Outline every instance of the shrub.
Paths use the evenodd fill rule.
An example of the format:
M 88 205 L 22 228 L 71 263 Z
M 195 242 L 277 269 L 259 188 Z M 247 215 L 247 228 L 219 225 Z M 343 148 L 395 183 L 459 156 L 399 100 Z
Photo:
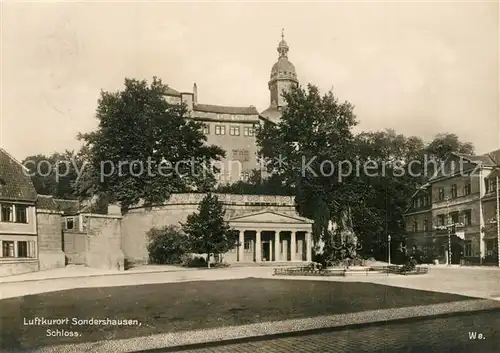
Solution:
M 231 267 L 229 266 L 231 265 L 226 262 L 217 262 L 213 264 L 213 267 L 218 268 L 222 268 Z
M 185 235 L 178 227 L 170 225 L 162 228 L 152 228 L 147 234 L 149 241 L 147 247 L 151 263 L 158 264 L 178 264 L 182 262 L 182 256 L 188 252 L 187 239 Z
M 412 257 L 408 259 L 408 260 L 403 266 L 401 270 L 403 271 L 401 272 L 410 272 L 415 271 L 417 265 L 417 261 Z
M 186 255 L 182 257 L 182 266 L 187 267 L 207 267 L 206 259 L 205 258 L 200 256 L 194 257 L 193 257 L 189 255 Z

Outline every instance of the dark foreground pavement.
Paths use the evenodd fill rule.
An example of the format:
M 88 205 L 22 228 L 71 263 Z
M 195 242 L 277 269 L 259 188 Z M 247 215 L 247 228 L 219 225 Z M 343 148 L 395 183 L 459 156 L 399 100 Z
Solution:
M 292 352 L 305 353 L 325 353 L 356 352 L 385 353 L 393 352 L 402 353 L 416 352 L 427 353 L 437 352 L 456 353 L 500 353 L 500 311 L 496 310 L 482 312 L 453 314 L 446 317 L 423 318 L 396 322 L 359 328 L 341 329 L 333 331 L 302 335 L 281 335 L 272 339 L 250 339 L 245 342 L 236 343 L 220 342 L 204 346 L 203 348 L 193 347 L 161 349 L 147 351 L 156 353 L 165 352 L 202 353 L 288 353 Z M 482 340 L 478 336 L 471 338 L 472 334 L 482 334 Z

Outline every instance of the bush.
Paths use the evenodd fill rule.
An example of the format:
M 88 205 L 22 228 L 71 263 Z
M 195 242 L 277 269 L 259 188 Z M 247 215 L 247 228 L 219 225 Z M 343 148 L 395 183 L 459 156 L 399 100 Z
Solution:
M 403 266 L 401 270 L 403 271 L 401 272 L 411 272 L 415 271 L 417 264 L 417 260 L 412 257 L 408 259 L 408 260 Z
M 182 266 L 187 267 L 207 267 L 206 259 L 205 258 L 200 256 L 194 257 L 193 257 L 189 255 L 185 255 L 183 256 L 182 257 Z
M 170 225 L 162 228 L 152 228 L 147 234 L 149 241 L 147 247 L 151 264 L 152 263 L 157 264 L 180 264 L 182 261 L 182 256 L 186 254 L 188 250 L 187 238 L 183 232 L 178 227 Z
M 229 266 L 231 265 L 226 262 L 217 262 L 213 264 L 212 267 L 217 268 L 224 268 L 231 267 Z

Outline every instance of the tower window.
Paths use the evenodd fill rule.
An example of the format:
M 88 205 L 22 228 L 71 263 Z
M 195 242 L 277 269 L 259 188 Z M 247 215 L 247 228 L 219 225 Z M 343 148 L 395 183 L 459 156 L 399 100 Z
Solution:
M 204 124 L 203 129 L 203 133 L 206 135 L 210 134 L 210 125 L 208 124 Z

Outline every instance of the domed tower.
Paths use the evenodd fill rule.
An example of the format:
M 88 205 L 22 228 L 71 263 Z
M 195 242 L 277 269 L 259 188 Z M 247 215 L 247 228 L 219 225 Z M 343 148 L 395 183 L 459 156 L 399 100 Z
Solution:
M 282 93 L 289 90 L 294 86 L 298 85 L 298 81 L 294 65 L 288 60 L 288 55 L 289 47 L 284 39 L 284 35 L 282 30 L 282 38 L 277 49 L 279 55 L 278 60 L 273 66 L 271 70 L 270 80 L 268 84 L 270 92 L 270 107 L 260 114 L 269 120 L 274 121 L 281 116 L 280 109 L 286 105 L 285 99 L 283 98 Z

